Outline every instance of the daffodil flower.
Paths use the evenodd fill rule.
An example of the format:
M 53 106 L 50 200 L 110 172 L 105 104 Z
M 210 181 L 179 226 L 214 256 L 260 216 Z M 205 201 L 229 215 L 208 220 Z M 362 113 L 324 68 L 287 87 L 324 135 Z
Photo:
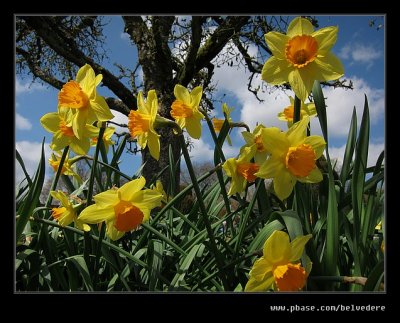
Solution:
M 265 63 L 262 70 L 262 79 L 267 82 L 274 85 L 278 85 L 289 82 L 297 97 L 304 101 L 311 91 L 315 80 L 324 81 L 335 80 L 343 76 L 344 72 L 343 66 L 339 59 L 333 54 L 330 51 L 337 39 L 338 27 L 326 27 L 314 32 L 312 24 L 306 19 L 297 16 L 289 25 L 286 35 L 273 31 L 265 34 L 265 40 L 273 55 Z
M 154 184 L 150 186 L 150 190 L 151 189 L 158 193 L 162 195 L 162 200 L 161 200 L 163 205 L 167 204 L 171 199 L 171 197 L 168 197 L 168 196 L 163 187 L 163 185 L 161 181 L 159 180 L 157 180 L 155 186 Z
M 254 144 L 253 146 L 249 147 L 245 147 L 242 152 L 238 159 L 232 158 L 227 159 L 222 166 L 228 177 L 231 177 L 231 185 L 227 195 L 231 195 L 242 192 L 245 189 L 247 182 L 254 182 L 256 178 L 255 174 L 259 169 L 259 165 L 250 161 L 254 156 L 256 148 Z
M 294 115 L 294 99 L 293 97 L 289 97 L 290 101 L 290 105 L 288 106 L 281 112 L 278 115 L 279 120 L 286 121 L 288 125 L 288 129 L 289 128 L 293 125 Z M 304 103 L 302 100 L 301 104 L 300 113 L 300 120 L 302 120 L 307 114 L 309 117 L 313 117 L 317 115 L 317 113 L 316 108 L 314 103 Z
M 290 243 L 288 234 L 282 231 L 274 231 L 266 241 L 263 248 L 263 256 L 256 260 L 250 272 L 249 280 L 245 287 L 245 292 L 255 292 L 266 291 L 272 289 L 280 291 L 296 291 L 300 290 L 304 287 L 308 274 L 305 269 L 301 265 L 299 261 L 302 256 L 306 244 L 312 236 L 311 234 L 304 236 L 300 236 L 296 238 Z
M 178 84 L 174 86 L 174 93 L 176 100 L 172 104 L 170 113 L 182 130 L 185 128 L 190 136 L 195 139 L 199 139 L 201 136 L 201 130 L 202 130 L 200 121 L 204 118 L 203 114 L 199 110 L 199 105 L 201 100 L 202 94 L 202 87 L 198 86 L 193 89 L 191 93 L 189 93 L 188 89 Z
M 74 206 L 70 201 L 69 197 L 63 192 L 59 190 L 60 191 L 50 191 L 51 196 L 61 202 L 61 206 L 56 208 L 52 208 L 52 212 L 51 214 L 54 219 L 63 227 L 67 226 L 73 222 L 78 229 L 86 231 L 90 231 L 90 226 L 86 224 L 82 221 L 77 218 L 77 214 L 74 208 Z
M 143 189 L 146 182 L 144 177 L 140 177 L 123 185 L 123 186 L 117 189 L 111 189 L 94 196 L 95 204 L 89 206 L 80 213 L 79 219 L 87 223 L 93 224 L 97 223 L 106 222 L 106 233 L 111 240 L 119 240 L 125 233 L 138 228 L 142 222 L 148 221 L 150 217 L 150 211 L 154 208 L 161 205 L 161 201 L 163 197 L 160 193 L 150 189 Z
M 282 132 L 277 128 L 266 128 L 262 130 L 262 139 L 264 145 L 271 155 L 261 166 L 259 170 L 255 175 L 262 178 L 273 178 L 274 188 L 276 195 L 282 200 L 288 197 L 291 193 L 297 180 L 304 183 L 316 183 L 321 181 L 323 177 L 321 172 L 316 165 L 316 161 L 322 154 L 325 148 L 326 144 L 323 138 L 319 136 L 306 136 L 306 129 L 310 118 L 306 115 L 301 121 L 296 123 L 286 132 Z
M 47 113 L 39 120 L 46 131 L 53 133 L 53 138 L 50 147 L 53 150 L 57 151 L 61 150 L 67 146 L 69 146 L 72 151 L 79 155 L 85 155 L 88 151 L 90 147 L 90 137 L 98 135 L 99 129 L 89 124 L 85 124 L 82 138 L 80 139 L 76 136 L 71 127 L 66 125 L 71 123 L 73 115 L 73 113 L 70 109 L 60 108 L 58 112 Z
M 104 132 L 103 137 L 103 143 L 107 154 L 110 146 L 115 144 L 115 143 L 112 139 L 112 135 L 114 134 L 115 130 L 115 128 L 113 127 L 107 127 Z M 97 144 L 98 136 L 91 138 L 91 144 L 92 146 L 96 146 Z M 97 128 L 98 130 L 100 129 L 98 128 Z
M 78 183 L 82 185 L 82 180 L 80 176 L 75 172 L 73 164 L 74 164 L 74 160 L 76 157 L 69 159 L 69 152 L 65 159 L 61 170 L 61 175 L 66 175 L 75 177 Z M 52 157 L 48 160 L 50 165 L 55 173 L 58 171 L 62 157 L 60 154 L 56 154 L 52 153 Z
M 160 153 L 160 145 L 159 136 L 155 130 L 154 126 L 158 110 L 158 100 L 155 90 L 149 90 L 146 103 L 140 90 L 137 99 L 138 110 L 131 110 L 128 119 L 129 119 L 128 126 L 130 133 L 133 138 L 137 138 L 137 142 L 143 150 L 148 145 L 151 156 L 158 161 Z
M 226 115 L 226 119 L 227 119 L 229 123 L 232 123 L 231 112 L 235 109 L 233 108 L 229 108 L 227 104 L 225 103 L 223 103 L 222 108 L 223 113 Z M 224 122 L 225 122 L 225 119 L 221 119 L 215 118 L 212 120 L 215 132 L 218 133 L 220 132 Z M 229 134 L 226 137 L 227 141 L 230 146 L 232 146 L 232 142 L 230 137 Z
M 97 120 L 100 121 L 108 121 L 114 117 L 109 108 L 104 98 L 98 94 L 96 88 L 102 80 L 102 75 L 100 74 L 96 76 L 94 71 L 90 65 L 86 64 L 80 68 L 77 74 L 76 79 L 68 82 L 64 85 L 58 95 L 58 108 L 68 108 L 73 111 L 72 122 L 66 126 L 72 127 L 73 132 L 78 139 L 82 139 L 84 135 L 85 124 L 90 124 Z
M 266 148 L 263 143 L 261 133 L 262 135 L 262 129 L 265 129 L 264 125 L 259 124 L 261 125 L 256 126 L 252 133 L 245 131 L 242 132 L 242 135 L 246 143 L 241 149 L 241 155 L 244 148 L 255 146 L 256 148 L 254 158 L 256 164 L 260 165 L 265 162 L 266 159 L 269 154 Z

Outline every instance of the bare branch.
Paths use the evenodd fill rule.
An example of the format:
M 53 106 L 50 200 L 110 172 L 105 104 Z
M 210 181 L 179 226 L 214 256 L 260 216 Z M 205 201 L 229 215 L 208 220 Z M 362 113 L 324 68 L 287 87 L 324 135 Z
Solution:
M 89 57 L 84 54 L 77 46 L 71 34 L 68 33 L 65 29 L 61 29 L 60 27 L 52 17 L 44 16 L 28 16 L 24 17 L 21 17 L 28 25 L 36 31 L 37 35 L 41 37 L 46 43 L 50 47 L 58 54 L 78 66 L 82 66 L 87 63 L 91 65 L 95 72 L 103 74 L 103 84 L 116 94 L 127 106 L 136 109 L 136 101 L 134 95 L 109 71 L 102 66 L 96 63 Z

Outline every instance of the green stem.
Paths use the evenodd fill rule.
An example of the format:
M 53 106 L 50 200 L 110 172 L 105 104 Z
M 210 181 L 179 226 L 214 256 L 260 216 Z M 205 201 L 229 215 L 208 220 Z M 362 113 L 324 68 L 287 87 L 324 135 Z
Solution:
M 184 158 L 187 166 L 188 171 L 192 181 L 194 190 L 198 200 L 201 213 L 210 241 L 210 250 L 213 254 L 216 259 L 217 266 L 221 276 L 225 289 L 229 291 L 229 284 L 226 278 L 225 273 L 223 269 L 224 265 L 222 257 L 217 247 L 214 234 L 210 224 L 207 212 L 197 180 L 194 171 L 190 158 L 182 132 L 181 134 L 180 132 L 179 137 Z
M 295 96 L 294 103 L 294 110 L 293 123 L 300 121 L 301 102 L 297 96 Z

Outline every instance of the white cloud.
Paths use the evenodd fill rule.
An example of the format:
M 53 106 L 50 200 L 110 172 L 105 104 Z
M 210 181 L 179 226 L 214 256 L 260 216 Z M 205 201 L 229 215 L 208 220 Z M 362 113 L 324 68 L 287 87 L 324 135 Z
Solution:
M 112 121 L 119 124 L 123 124 L 127 125 L 128 123 L 128 117 L 125 115 L 121 113 L 114 110 L 112 112 L 114 116 L 114 118 L 110 120 Z M 117 126 L 113 124 L 110 124 L 110 127 L 113 127 L 117 130 L 114 130 L 118 133 L 128 132 L 128 128 L 127 127 L 123 127 Z
M 39 162 L 41 154 L 41 142 L 23 141 L 16 141 L 16 148 L 21 156 L 28 174 L 32 177 L 37 169 Z M 25 177 L 21 167 L 18 161 L 15 161 L 16 164 L 15 169 L 15 175 L 16 183 L 18 183 Z M 49 158 L 51 154 L 51 150 L 48 143 L 45 143 L 44 147 L 45 151 L 45 155 L 46 165 Z
M 379 143 L 369 143 L 368 154 L 367 167 L 370 167 L 376 165 L 376 162 L 379 156 L 384 149 L 384 143 L 383 142 Z M 338 164 L 341 168 L 343 161 L 346 145 L 345 144 L 339 147 L 329 147 L 329 152 L 331 159 L 337 159 Z
M 120 37 L 122 40 L 126 41 L 130 41 L 130 37 L 128 33 L 124 32 L 121 32 Z
M 259 102 L 252 93 L 247 90 L 247 83 L 250 73 L 239 69 L 224 66 L 215 70 L 215 78 L 218 82 L 219 89 L 223 91 L 228 91 L 237 97 L 238 101 L 235 107 L 241 111 L 240 121 L 247 123 L 252 130 L 257 123 L 261 123 L 268 127 L 273 126 L 286 130 L 286 123 L 277 119 L 277 114 L 290 104 L 288 96 L 294 93 L 288 90 L 286 95 L 283 91 L 270 89 L 269 93 L 260 93 L 259 97 L 263 99 L 263 103 Z M 384 90 L 370 87 L 366 81 L 361 78 L 353 76 L 348 76 L 353 82 L 354 90 L 347 90 L 340 88 L 327 87 L 323 89 L 324 95 L 326 98 L 329 137 L 343 138 L 347 137 L 354 105 L 357 111 L 358 121 L 360 125 L 364 104 L 364 93 L 368 98 L 371 125 L 381 122 L 384 117 L 384 106 L 385 101 Z M 312 121 L 313 134 L 321 134 L 318 120 L 315 117 Z M 257 75 L 254 79 L 254 86 L 262 85 L 261 75 Z
M 383 54 L 381 50 L 376 48 L 372 45 L 366 45 L 359 43 L 350 43 L 342 47 L 339 53 L 339 57 L 343 59 L 347 60 L 351 59 L 352 61 L 357 63 L 366 64 L 368 68 L 372 66 L 375 60 L 380 58 Z
M 32 125 L 30 121 L 26 118 L 17 113 L 16 114 L 16 129 L 19 130 L 30 130 L 32 127 Z
M 15 87 L 15 91 L 16 95 L 26 93 L 31 93 L 37 90 L 44 90 L 47 88 L 43 85 L 38 83 L 33 83 L 29 82 L 23 83 L 18 79 L 16 79 Z

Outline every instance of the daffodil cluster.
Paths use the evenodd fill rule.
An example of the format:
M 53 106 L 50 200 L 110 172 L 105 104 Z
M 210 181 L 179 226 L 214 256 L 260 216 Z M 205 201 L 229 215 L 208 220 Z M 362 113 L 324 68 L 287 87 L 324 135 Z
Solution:
M 79 155 L 83 155 L 87 153 L 90 147 L 91 139 L 97 137 L 100 129 L 92 125 L 95 121 L 108 121 L 114 117 L 109 108 L 104 98 L 98 94 L 96 88 L 100 83 L 102 79 L 101 73 L 96 76 L 94 71 L 90 65 L 87 64 L 80 68 L 75 79 L 68 82 L 64 85 L 58 95 L 58 107 L 57 112 L 52 112 L 45 115 L 40 119 L 42 126 L 48 131 L 53 133 L 53 137 L 50 148 L 54 150 L 60 150 L 69 146 L 73 152 Z

